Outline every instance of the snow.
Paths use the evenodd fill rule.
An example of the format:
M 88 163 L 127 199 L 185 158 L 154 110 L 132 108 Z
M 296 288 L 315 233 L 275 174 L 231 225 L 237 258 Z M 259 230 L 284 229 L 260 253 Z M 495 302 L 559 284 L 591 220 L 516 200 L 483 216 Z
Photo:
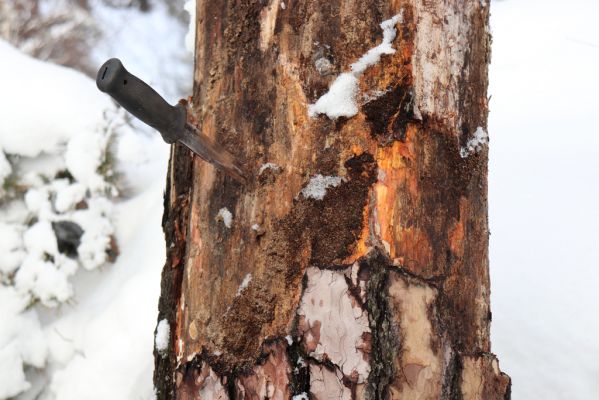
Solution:
M 331 85 L 327 93 L 320 97 L 315 104 L 309 106 L 308 112 L 310 117 L 314 117 L 320 114 L 325 114 L 331 119 L 335 119 L 341 117 L 351 117 L 357 114 L 358 110 L 358 106 L 356 102 L 356 98 L 358 91 L 358 78 L 352 73 L 341 73 Z
M 488 129 L 491 136 L 489 176 L 491 307 L 493 313 L 492 330 L 492 351 L 498 355 L 501 369 L 513 377 L 512 394 L 513 399 L 599 399 L 598 375 L 599 321 L 596 317 L 596 307 L 599 302 L 598 282 L 599 238 L 599 187 L 596 183 L 599 175 L 599 138 L 597 126 L 599 81 L 596 77 L 599 66 L 599 25 L 595 22 L 599 11 L 599 2 L 579 0 L 568 2 L 566 11 L 562 1 L 491 1 L 491 25 L 493 33 L 492 63 L 490 67 L 490 111 Z
M 98 173 L 98 169 L 102 163 L 105 149 L 111 136 L 98 132 L 94 132 L 90 135 L 77 135 L 68 142 L 65 154 L 65 160 L 66 166 L 76 180 L 93 192 L 102 192 L 110 189 L 110 187 L 105 180 L 105 178 Z
M 56 154 L 63 148 L 70 139 L 96 129 L 99 121 L 103 121 L 103 111 L 111 107 L 111 101 L 104 96 L 98 96 L 96 86 L 88 84 L 89 78 L 80 73 L 67 68 L 42 62 L 24 55 L 7 43 L 0 40 L 0 52 L 3 60 L 11 60 L 11 62 L 3 62 L 0 77 L 0 86 L 3 94 L 0 99 L 0 151 L 10 154 L 17 154 L 33 158 L 42 152 Z
M 24 232 L 23 239 L 27 254 L 15 276 L 15 287 L 29 302 L 38 299 L 47 307 L 55 307 L 71 298 L 73 294 L 73 290 L 68 278 L 74 274 L 77 269 L 77 265 L 74 261 L 59 253 L 55 234 L 49 222 L 42 219 Z
M 164 354 L 168 347 L 170 339 L 170 326 L 167 319 L 162 319 L 158 324 L 156 331 L 155 340 L 155 346 L 157 351 Z
M 77 183 L 69 184 L 67 180 L 56 180 L 54 182 L 55 186 L 59 186 L 56 191 L 55 206 L 57 212 L 64 213 L 75 208 L 75 206 L 85 198 L 86 188 L 83 184 Z
M 292 400 L 309 400 L 309 397 L 307 393 L 305 392 L 303 392 L 298 395 L 294 395 L 292 398 Z
M 364 72 L 368 68 L 378 63 L 382 55 L 387 54 L 393 54 L 395 51 L 391 45 L 396 35 L 395 25 L 402 21 L 402 15 L 398 14 L 387 20 L 383 21 L 380 25 L 383 31 L 383 41 L 377 46 L 372 48 L 359 59 L 350 66 L 351 72 L 346 72 L 341 74 L 335 79 L 326 93 L 317 100 L 315 104 L 309 105 L 308 110 L 309 117 L 315 117 L 320 114 L 325 114 L 331 119 L 336 119 L 340 117 L 352 117 L 358 113 L 358 105 L 356 100 L 359 90 L 358 84 L 359 78 Z M 320 73 L 324 66 L 323 62 L 319 63 L 319 59 L 316 66 Z
M 402 22 L 402 14 L 397 14 L 390 19 L 383 21 L 380 25 L 383 31 L 383 40 L 379 45 L 371 49 L 358 60 L 350 66 L 353 73 L 358 76 L 365 72 L 366 69 L 378 63 L 382 55 L 387 55 L 394 54 L 395 50 L 391 45 L 396 36 L 396 24 Z
M 20 225 L 0 222 L 0 255 L 3 255 L 0 259 L 0 274 L 7 275 L 15 271 L 21 263 L 26 254 L 23 247 L 22 233 L 23 229 Z
M 49 390 L 57 399 L 66 400 L 85 399 L 96 400 L 109 398 L 126 400 L 131 399 L 151 399 L 153 391 L 152 381 L 154 337 L 152 333 L 156 324 L 156 312 L 160 286 L 160 274 L 165 258 L 165 244 L 160 227 L 164 180 L 155 178 L 154 183 L 132 198 L 117 205 L 115 230 L 121 253 L 115 264 L 102 271 L 96 270 L 77 277 L 77 307 L 62 308 L 60 315 L 52 312 L 44 317 L 52 321 L 45 327 L 46 335 L 53 339 L 51 353 L 56 352 L 59 358 L 51 360 L 57 365 L 49 380 Z M 153 160 L 165 169 L 167 153 L 160 159 Z
M 479 126 L 474 133 L 471 139 L 469 139 L 465 146 L 460 149 L 460 157 L 465 158 L 482 150 L 484 145 L 488 144 L 488 137 L 489 139 L 487 132 L 483 128 Z
M 12 172 L 12 168 L 5 155 L 4 152 L 0 150 L 0 195 L 2 195 L 3 188 L 5 180 L 9 177 Z
M 84 268 L 88 270 L 92 270 L 104 264 L 107 260 L 107 256 L 106 249 L 110 247 L 111 236 L 114 234 L 114 228 L 108 217 L 112 212 L 113 207 L 111 202 L 104 198 L 90 199 L 88 209 L 75 211 L 72 215 L 72 220 L 80 225 L 84 232 L 78 250 L 79 258 Z
M 321 200 L 325 197 L 327 189 L 331 187 L 336 187 L 340 185 L 342 181 L 342 178 L 337 176 L 325 176 L 318 174 L 311 178 L 308 184 L 301 190 L 301 194 L 306 198 L 312 198 L 317 200 Z
M 258 175 L 262 175 L 265 171 L 270 170 L 277 172 L 281 171 L 281 167 L 278 165 L 274 163 L 269 162 L 267 163 L 262 164 L 258 172 Z
M 0 325 L 0 372 L 0 399 L 8 399 L 28 389 L 31 385 L 26 379 L 23 366 L 28 365 L 40 368 L 44 366 L 47 354 L 47 348 L 37 315 L 33 310 L 26 310 L 27 302 L 16 292 L 15 288 L 0 285 L 0 314 L 2 318 L 2 325 Z
M 231 228 L 232 222 L 233 217 L 231 212 L 225 207 L 220 209 L 217 215 L 216 219 L 222 221 L 224 225 L 228 228 Z
M 0 192 L 0 399 L 149 399 L 154 398 L 152 381 L 153 359 L 153 336 L 160 285 L 160 273 L 166 257 L 161 220 L 168 148 L 155 133 L 134 122 L 105 95 L 98 91 L 93 80 L 71 69 L 32 59 L 0 39 L 0 88 L 0 184 L 9 176 L 11 181 Z M 104 39 L 88 55 L 98 65 L 111 55 L 121 57 L 129 69 L 151 82 L 173 103 L 191 87 L 191 62 L 182 45 L 186 27 L 167 14 L 164 4 L 154 3 L 150 13 L 140 13 L 135 7 L 116 9 L 101 2 L 89 2 Z M 61 221 L 77 223 L 83 230 L 75 259 L 60 253 L 52 224 Z M 107 251 L 115 243 L 120 254 L 114 264 L 109 263 Z
M 239 296 L 248 286 L 252 278 L 252 275 L 249 273 L 245 275 L 245 276 L 237 291 L 237 296 Z
M 188 12 L 190 20 L 189 21 L 189 26 L 188 31 L 185 37 L 185 47 L 191 54 L 195 54 L 195 41 L 196 29 L 195 25 L 196 21 L 196 0 L 188 0 L 184 5 L 184 9 Z

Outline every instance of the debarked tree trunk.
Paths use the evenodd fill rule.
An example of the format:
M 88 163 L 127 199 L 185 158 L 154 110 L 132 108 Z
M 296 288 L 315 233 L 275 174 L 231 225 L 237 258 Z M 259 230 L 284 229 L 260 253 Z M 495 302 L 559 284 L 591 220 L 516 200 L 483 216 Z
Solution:
M 169 257 L 163 272 L 159 319 L 170 326 L 169 346 L 156 350 L 155 385 L 158 399 L 288 399 L 292 397 L 322 399 L 509 399 L 510 378 L 501 372 L 490 345 L 487 196 L 487 67 L 490 59 L 489 8 L 487 1 L 369 0 L 222 0 L 197 0 L 195 86 L 190 108 L 195 124 L 233 153 L 248 170 L 248 183 L 243 186 L 176 145 L 171 156 L 163 219 Z

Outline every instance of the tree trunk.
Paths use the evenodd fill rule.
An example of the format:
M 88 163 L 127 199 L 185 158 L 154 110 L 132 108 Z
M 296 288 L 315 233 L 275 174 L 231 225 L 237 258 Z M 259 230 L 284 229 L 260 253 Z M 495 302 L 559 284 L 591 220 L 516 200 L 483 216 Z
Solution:
M 158 399 L 288 399 L 294 396 L 316 399 L 509 399 L 510 378 L 499 371 L 497 359 L 490 352 L 489 328 L 491 317 L 489 304 L 486 123 L 487 117 L 487 67 L 490 57 L 489 6 L 486 0 L 467 1 L 387 0 L 220 1 L 198 0 L 195 85 L 190 108 L 193 122 L 227 148 L 246 166 L 250 179 L 246 185 L 239 184 L 177 145 L 172 150 L 165 202 L 164 226 L 169 257 L 163 272 L 159 317 L 170 325 L 169 347 L 156 351 L 155 385 Z

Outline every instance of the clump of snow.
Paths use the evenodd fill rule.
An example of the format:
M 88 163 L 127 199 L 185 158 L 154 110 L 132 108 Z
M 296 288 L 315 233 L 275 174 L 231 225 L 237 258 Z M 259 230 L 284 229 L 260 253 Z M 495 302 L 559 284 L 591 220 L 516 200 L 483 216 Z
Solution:
M 112 214 L 113 204 L 105 198 L 101 198 L 90 199 L 88 203 L 88 209 L 82 210 L 78 210 L 72 213 L 72 220 L 81 226 L 84 231 L 78 250 L 79 259 L 83 267 L 88 270 L 93 270 L 106 262 L 108 257 L 107 250 L 110 246 L 111 239 L 114 233 L 114 228 L 109 218 Z
M 39 61 L 23 54 L 7 43 L 0 40 L 0 53 L 3 59 L 0 85 L 3 94 L 0 99 L 0 150 L 8 154 L 16 154 L 28 157 L 34 157 L 42 153 L 56 154 L 62 152 L 65 146 L 71 138 L 95 131 L 102 120 L 104 111 L 112 107 L 110 100 L 105 96 L 100 96 L 93 82 L 87 77 L 80 73 L 67 68 Z
M 323 56 L 315 60 L 314 65 L 319 74 L 323 76 L 328 74 L 331 73 L 333 66 L 331 62 L 328 58 Z
M 258 232 L 260 229 L 260 225 L 258 224 L 253 224 L 251 227 L 252 230 Z
M 184 8 L 189 14 L 189 18 L 190 18 L 188 31 L 185 37 L 185 44 L 186 48 L 190 53 L 195 54 L 195 42 L 196 30 L 195 26 L 196 20 L 196 0 L 189 0 L 184 4 Z
M 231 228 L 233 217 L 231 212 L 225 207 L 224 207 L 219 210 L 219 211 L 216 217 L 216 219 L 222 221 L 223 223 L 227 228 Z
M 3 191 L 3 187 L 6 179 L 9 177 L 12 172 L 12 168 L 5 155 L 3 151 L 0 150 L 0 196 L 2 196 Z
M 390 19 L 383 21 L 380 25 L 383 31 L 383 40 L 379 45 L 371 49 L 358 60 L 350 66 L 354 74 L 362 74 L 367 68 L 376 64 L 380 61 L 381 56 L 384 54 L 388 55 L 396 53 L 391 44 L 396 36 L 396 32 L 395 25 L 403 20 L 402 14 L 397 14 Z
M 155 341 L 155 347 L 158 352 L 164 355 L 167 349 L 170 339 L 170 326 L 167 319 L 162 319 L 159 323 L 156 330 Z
M 481 127 L 477 127 L 473 137 L 469 139 L 465 146 L 460 149 L 460 155 L 463 159 L 467 157 L 482 150 L 482 149 L 488 142 L 488 135 L 486 131 Z
M 106 182 L 106 177 L 101 175 L 98 171 L 104 159 L 110 136 L 103 132 L 95 131 L 95 132 L 75 136 L 68 142 L 65 154 L 65 165 L 75 179 L 91 191 L 96 193 L 108 190 L 116 190 L 110 184 Z
M 26 310 L 27 306 L 26 299 L 19 295 L 15 289 L 11 287 L 0 285 L 0 313 L 2 320 L 0 327 L 0 372 L 0 399 L 9 399 L 30 388 L 31 384 L 27 382 L 23 368 L 28 365 L 38 368 L 43 368 L 47 355 L 47 347 L 36 312 L 32 310 Z
M 264 173 L 264 172 L 268 170 L 272 170 L 274 172 L 279 172 L 281 171 L 281 167 L 278 165 L 274 163 L 268 162 L 270 163 L 266 163 L 262 164 L 259 170 L 258 175 L 260 175 Z
M 321 200 L 325 197 L 327 189 L 330 187 L 336 187 L 340 185 L 342 181 L 342 178 L 337 176 L 325 176 L 318 174 L 313 177 L 305 187 L 301 190 L 301 194 L 306 198 L 312 198 L 317 200 Z
M 309 400 L 309 397 L 307 393 L 305 392 L 303 392 L 298 395 L 294 395 L 292 398 L 292 400 Z
M 85 198 L 86 192 L 86 187 L 82 184 L 77 182 L 71 183 L 64 179 L 63 179 L 53 181 L 53 186 L 56 188 L 54 206 L 58 213 L 64 213 L 75 208 L 75 206 Z
M 74 293 L 70 280 L 80 265 L 87 269 L 94 269 L 106 262 L 114 230 L 111 220 L 112 211 L 108 197 L 119 194 L 111 181 L 112 167 L 108 161 L 109 141 L 126 126 L 123 110 L 117 111 L 109 99 L 97 90 L 93 81 L 78 72 L 30 58 L 0 40 L 0 55 L 11 62 L 3 63 L 0 84 L 7 94 L 0 99 L 0 118 L 3 122 L 0 128 L 0 168 L 6 159 L 5 153 L 15 156 L 9 168 L 21 192 L 14 189 L 10 197 L 5 196 L 3 207 L 23 203 L 27 212 L 11 224 L 10 229 L 3 225 L 2 234 L 3 249 L 7 255 L 0 264 L 0 278 L 15 285 L 20 294 L 32 302 L 39 300 L 44 306 L 55 307 L 71 299 Z M 76 251 L 77 259 L 71 259 L 60 251 L 52 224 L 58 221 L 68 221 L 76 224 L 84 231 Z M 15 232 L 22 235 L 22 240 L 15 239 Z M 3 104 L 2 99 L 9 99 L 10 103 Z
M 238 296 L 246 289 L 250 282 L 252 278 L 252 276 L 249 272 L 244 278 L 237 291 L 237 296 Z
M 395 25 L 402 21 L 402 14 L 397 14 L 390 19 L 383 21 L 380 25 L 383 31 L 383 40 L 379 45 L 371 49 L 350 66 L 351 72 L 346 72 L 339 75 L 331 85 L 328 92 L 319 98 L 315 104 L 311 104 L 308 108 L 308 113 L 310 117 L 314 117 L 320 114 L 325 114 L 331 119 L 335 119 L 341 117 L 351 117 L 357 114 L 358 110 L 358 106 L 356 98 L 359 91 L 358 84 L 358 79 L 368 67 L 372 66 L 379 62 L 382 55 L 395 53 L 395 49 L 391 45 L 396 36 L 396 32 Z
M 14 272 L 21 263 L 26 254 L 23 247 L 22 233 L 24 228 L 20 225 L 0 222 L 0 271 L 0 275 L 8 275 Z
M 309 106 L 308 111 L 310 117 L 314 117 L 320 114 L 326 114 L 329 118 L 334 119 L 341 117 L 350 117 L 356 115 L 358 111 L 358 106 L 356 102 L 356 96 L 358 92 L 358 79 L 356 75 L 350 72 L 346 72 L 339 75 L 331 85 L 327 93 L 320 97 L 315 104 Z
M 282 10 L 285 10 L 286 8 L 286 6 L 284 2 L 282 1 L 281 0 L 280 6 Z

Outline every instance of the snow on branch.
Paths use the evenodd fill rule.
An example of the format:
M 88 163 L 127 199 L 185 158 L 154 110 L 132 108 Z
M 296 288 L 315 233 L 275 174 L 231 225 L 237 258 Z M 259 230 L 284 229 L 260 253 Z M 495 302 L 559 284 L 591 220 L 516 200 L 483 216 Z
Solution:
M 350 65 L 351 71 L 340 74 L 331 85 L 328 92 L 319 98 L 315 104 L 309 105 L 308 110 L 309 117 L 315 117 L 320 114 L 325 114 L 331 119 L 335 119 L 341 117 L 351 117 L 357 114 L 358 110 L 356 99 L 359 90 L 358 85 L 358 79 L 364 72 L 368 68 L 378 63 L 382 55 L 394 54 L 396 50 L 392 47 L 392 43 L 396 36 L 396 32 L 395 25 L 402 21 L 402 14 L 400 13 L 387 20 L 383 21 L 380 25 L 383 31 L 383 39 L 381 43 L 367 52 L 358 60 Z

